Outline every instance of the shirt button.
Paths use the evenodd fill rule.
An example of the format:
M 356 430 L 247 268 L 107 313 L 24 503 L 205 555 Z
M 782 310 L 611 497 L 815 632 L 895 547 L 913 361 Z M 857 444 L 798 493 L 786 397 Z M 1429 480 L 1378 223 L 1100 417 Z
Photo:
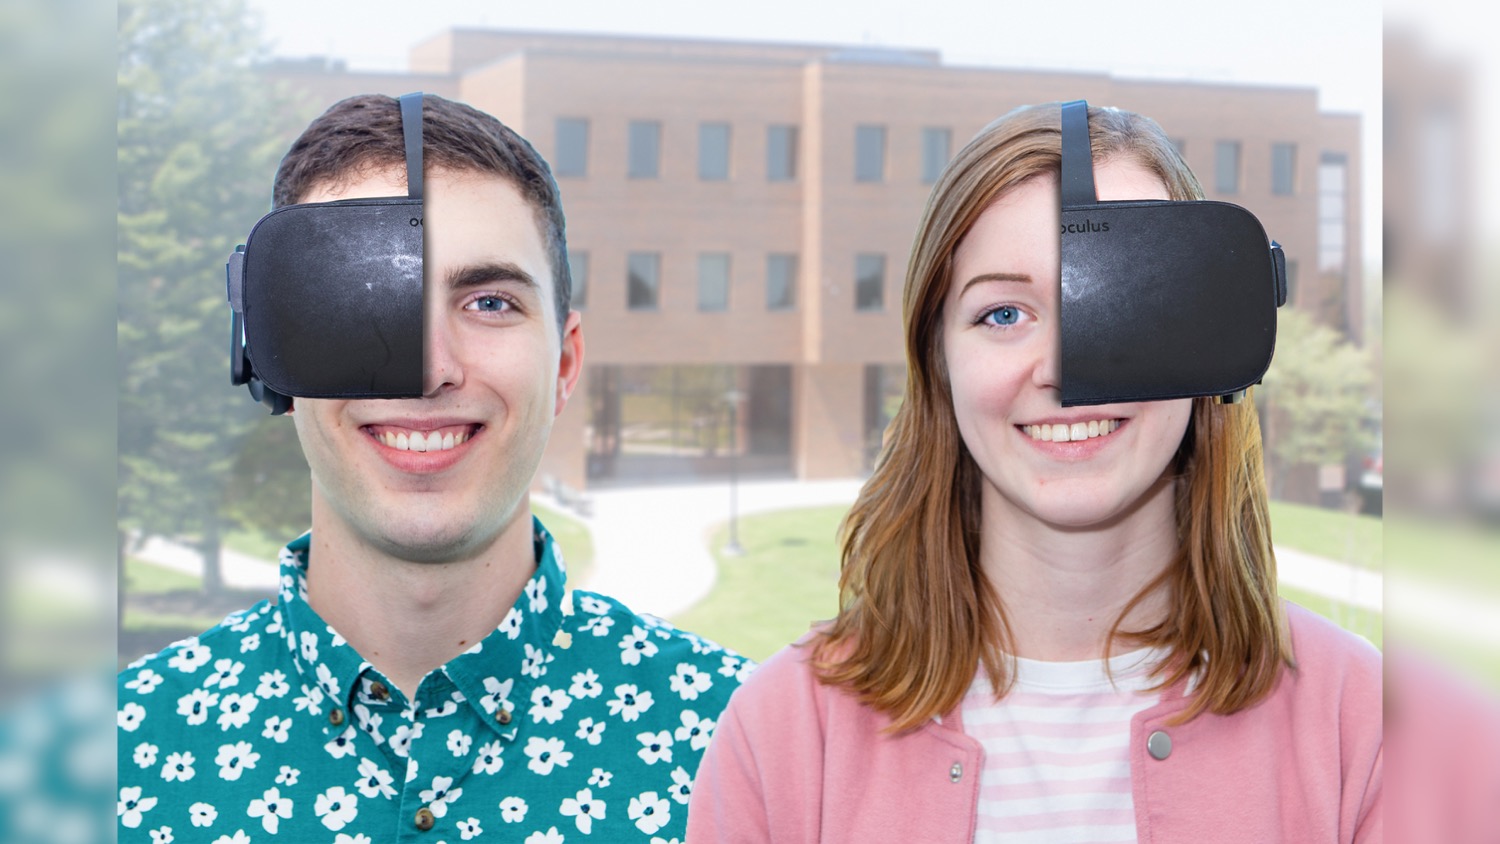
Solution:
M 952 766 L 949 773 L 951 782 L 956 783 L 960 782 L 963 770 L 961 763 L 955 762 Z
M 386 701 L 390 695 L 388 687 L 380 681 L 375 681 L 371 683 L 371 696 L 378 701 Z
M 430 809 L 424 806 L 416 812 L 414 821 L 417 828 L 422 831 L 430 830 L 435 824 L 435 819 L 434 815 Z
M 501 725 L 507 725 L 511 722 L 512 718 L 511 712 L 501 706 L 498 710 L 495 716 L 497 722 Z
M 336 727 L 340 726 L 344 723 L 345 717 L 344 711 L 340 708 L 332 708 L 328 716 L 330 724 Z
M 1166 732 L 1158 730 L 1150 735 L 1147 742 L 1147 749 L 1150 756 L 1157 760 L 1166 760 L 1172 751 L 1172 740 Z

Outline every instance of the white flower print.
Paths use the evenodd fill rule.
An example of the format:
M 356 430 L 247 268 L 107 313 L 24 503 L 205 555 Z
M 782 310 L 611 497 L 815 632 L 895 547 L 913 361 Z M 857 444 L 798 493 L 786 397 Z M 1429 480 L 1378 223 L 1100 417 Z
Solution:
M 589 785 L 596 786 L 602 788 L 608 787 L 612 779 L 612 773 L 596 767 L 594 768 L 588 781 Z
M 408 756 L 408 762 L 404 782 L 409 783 L 414 782 L 417 778 L 419 766 L 419 759 Z
M 366 732 L 378 744 L 385 741 L 380 731 L 384 719 L 381 714 L 373 712 L 363 704 L 355 703 L 354 711 L 359 728 Z
M 507 824 L 522 822 L 527 814 L 528 806 L 524 799 L 513 796 L 509 796 L 500 801 L 499 805 L 502 820 Z
M 529 601 L 529 608 L 532 613 L 543 613 L 549 605 L 546 595 L 546 580 L 544 576 L 539 578 L 533 578 L 527 584 L 524 591 Z
M 591 827 L 594 820 L 603 820 L 607 811 L 604 801 L 594 798 L 589 788 L 581 789 L 573 798 L 564 798 L 558 811 L 565 817 L 573 817 L 578 830 L 585 835 L 591 834 Z
M 132 760 L 141 768 L 148 768 L 155 764 L 159 750 L 158 746 L 147 742 L 143 742 L 134 749 Z
M 514 679 L 508 679 L 502 682 L 493 677 L 485 677 L 483 683 L 487 694 L 480 701 L 481 706 L 487 714 L 494 714 L 503 701 L 507 701 L 514 684 Z
M 152 844 L 172 844 L 174 837 L 170 827 L 163 827 L 149 831 Z
M 522 662 L 521 671 L 523 675 L 538 679 L 546 673 L 545 664 L 554 661 L 554 655 L 546 653 L 530 644 L 524 644 L 525 656 Z
M 374 761 L 368 758 L 362 758 L 358 767 L 358 778 L 355 783 L 357 789 L 364 797 L 369 798 L 383 797 L 388 799 L 396 795 L 396 790 L 392 787 L 393 779 L 392 775 L 382 768 Z
M 317 686 L 330 698 L 336 700 L 340 698 L 340 687 L 331 670 L 327 664 L 319 664 L 316 669 Z
M 707 673 L 699 671 L 696 667 L 689 663 L 679 663 L 674 674 L 670 680 L 670 689 L 675 692 L 685 701 L 696 700 L 700 694 L 709 690 L 713 684 L 712 677 Z
M 227 744 L 219 747 L 214 763 L 220 767 L 219 776 L 226 781 L 235 781 L 239 780 L 244 770 L 254 768 L 261 755 L 253 749 L 252 745 L 244 741 L 231 745 Z
M 635 684 L 622 684 L 615 687 L 616 698 L 607 702 L 608 709 L 611 715 L 619 715 L 624 721 L 629 722 L 637 720 L 641 714 L 649 710 L 653 702 L 651 691 L 641 691 Z
M 589 618 L 582 627 L 582 632 L 590 632 L 596 637 L 602 637 L 608 635 L 615 622 L 612 617 L 600 615 Z
M 693 777 L 683 767 L 679 766 L 671 772 L 673 784 L 668 793 L 672 800 L 682 805 L 687 805 L 691 797 Z
M 332 844 L 372 844 L 371 839 L 362 833 L 351 836 L 346 833 L 339 833 Z
M 280 610 L 278 609 L 272 612 L 270 623 L 265 627 L 265 632 L 272 635 L 279 634 L 283 631 L 282 624 L 282 616 Z
M 144 813 L 150 811 L 158 802 L 156 797 L 142 797 L 142 788 L 137 786 L 120 788 L 117 806 L 117 812 L 121 825 L 130 829 L 138 828 L 142 822 Z
M 293 802 L 290 797 L 282 797 L 278 788 L 273 787 L 264 792 L 263 797 L 251 801 L 247 809 L 247 815 L 252 818 L 260 818 L 264 830 L 273 835 L 277 834 L 280 820 L 292 818 Z
M 252 633 L 242 639 L 240 645 L 240 651 L 242 654 L 252 652 L 258 650 L 260 643 L 260 637 L 258 633 Z
M 213 673 L 206 678 L 203 683 L 203 688 L 211 688 L 216 686 L 222 691 L 237 685 L 239 680 L 239 674 L 244 670 L 244 664 L 227 658 L 223 658 L 215 661 Z
M 441 706 L 425 710 L 424 717 L 430 719 L 445 717 L 457 712 L 458 704 L 464 700 L 463 695 L 455 690 L 449 700 L 443 702 Z
M 212 843 L 214 844 L 250 844 L 251 839 L 245 834 L 243 830 L 238 830 L 231 836 L 227 834 L 221 836 Z
M 421 723 L 411 724 L 399 724 L 389 740 L 389 746 L 398 756 L 404 758 L 408 755 L 411 742 L 421 737 L 425 725 Z
M 575 734 L 576 737 L 584 740 L 591 745 L 596 746 L 600 744 L 606 726 L 604 722 L 597 722 L 589 716 L 579 721 L 579 728 Z
M 419 796 L 436 818 L 442 818 L 447 814 L 448 805 L 461 797 L 463 789 L 459 788 L 451 788 L 453 781 L 451 777 L 437 776 L 433 779 L 431 788 L 420 791 Z
M 160 685 L 164 678 L 160 674 L 149 668 L 143 668 L 133 679 L 125 683 L 125 688 L 130 689 L 141 695 L 151 694 Z
M 316 687 L 309 688 L 303 685 L 302 690 L 302 697 L 296 697 L 293 701 L 293 706 L 297 707 L 297 712 L 308 711 L 308 715 L 323 715 L 323 689 Z
M 279 744 L 285 744 L 289 737 L 289 731 L 292 721 L 288 718 L 272 715 L 266 719 L 262 737 L 270 739 Z
M 623 638 L 620 643 L 622 664 L 629 665 L 639 665 L 642 659 L 654 656 L 658 650 L 657 645 L 649 640 L 649 634 L 646 629 L 638 626 L 632 628 L 632 632 Z
M 249 610 L 243 610 L 231 614 L 223 620 L 223 624 L 228 627 L 231 631 L 236 632 L 243 633 L 249 630 L 250 624 L 256 616 Z
M 281 670 L 275 670 L 261 674 L 255 693 L 258 697 L 266 699 L 283 697 L 290 691 L 290 687 L 286 681 L 286 675 Z
M 213 805 L 203 802 L 197 802 L 191 805 L 189 809 L 191 821 L 194 827 L 207 827 L 212 825 L 216 819 L 218 814 L 216 809 Z
M 675 729 L 675 737 L 678 742 L 688 741 L 691 748 L 696 751 L 702 751 L 708 746 L 715 724 L 714 720 L 706 719 L 700 719 L 693 710 L 683 710 L 681 714 L 681 725 Z
M 637 828 L 642 832 L 649 835 L 657 832 L 670 821 L 670 803 L 652 790 L 631 798 L 627 812 L 628 817 L 635 822 Z
M 672 748 L 673 740 L 671 734 L 664 730 L 657 733 L 644 732 L 638 735 L 637 739 L 643 746 L 636 754 L 649 765 L 653 765 L 659 762 L 672 762 Z
M 211 710 L 218 704 L 219 694 L 199 688 L 193 690 L 179 699 L 176 712 L 185 716 L 187 725 L 196 726 L 205 723 Z
M 523 753 L 532 759 L 528 764 L 528 768 L 539 775 L 550 775 L 555 765 L 566 767 L 573 756 L 571 752 L 564 749 L 564 743 L 558 738 L 550 738 L 530 737 Z
M 299 636 L 301 657 L 308 663 L 316 663 L 318 658 L 318 644 L 316 634 L 310 631 L 302 631 Z
M 724 655 L 721 660 L 721 665 L 717 672 L 724 677 L 734 677 L 739 670 L 743 660 L 731 655 Z
M 450 732 L 447 738 L 446 746 L 453 755 L 458 758 L 464 758 L 468 753 L 472 745 L 472 737 L 463 731 L 456 729 Z
M 347 725 L 344 730 L 324 744 L 325 751 L 329 753 L 332 758 L 338 759 L 353 755 L 356 751 L 355 744 L 356 731 L 354 725 Z
M 583 611 L 593 615 L 606 615 L 610 610 L 610 605 L 609 603 L 594 596 L 588 595 L 578 595 L 578 604 Z
M 184 674 L 190 674 L 195 672 L 206 664 L 212 655 L 210 650 L 195 640 L 188 640 L 168 661 L 169 667 L 173 668 Z
M 347 793 L 342 786 L 333 786 L 317 796 L 315 800 L 314 811 L 326 828 L 336 832 L 354 820 L 357 815 L 357 799 L 354 795 Z
M 461 821 L 457 825 L 462 840 L 470 840 L 476 837 L 482 833 L 479 819 L 471 817 L 465 821 Z
M 296 785 L 300 776 L 300 771 L 287 765 L 281 765 L 275 783 L 292 787 Z
M 134 702 L 128 702 L 117 711 L 117 724 L 120 729 L 129 732 L 135 731 L 147 715 L 145 708 Z
M 572 684 L 569 689 L 569 695 L 575 699 L 596 698 L 604 691 L 599 682 L 599 675 L 592 669 L 587 669 L 576 674 L 572 677 Z
M 492 741 L 481 746 L 472 770 L 474 774 L 495 774 L 503 767 L 503 760 L 501 756 L 501 743 L 497 741 Z
M 544 722 L 552 725 L 562 718 L 564 712 L 573 701 L 565 692 L 555 691 L 546 686 L 541 686 L 533 691 L 531 698 L 533 705 L 529 711 L 534 723 Z
M 259 704 L 259 699 L 252 694 L 231 693 L 224 696 L 219 704 L 221 713 L 217 719 L 218 725 L 225 731 L 234 728 L 241 728 L 250 720 L 250 716 Z
M 178 781 L 183 782 L 191 780 L 195 774 L 194 764 L 196 760 L 192 752 L 176 752 L 168 754 L 165 760 L 161 773 L 162 778 L 168 782 Z
M 545 832 L 534 832 L 526 838 L 523 844 L 564 844 L 564 838 L 557 830 L 555 826 L 550 828 Z
M 519 609 L 512 607 L 505 618 L 500 624 L 497 629 L 506 635 L 509 639 L 514 640 L 519 637 L 522 620 L 522 614 Z

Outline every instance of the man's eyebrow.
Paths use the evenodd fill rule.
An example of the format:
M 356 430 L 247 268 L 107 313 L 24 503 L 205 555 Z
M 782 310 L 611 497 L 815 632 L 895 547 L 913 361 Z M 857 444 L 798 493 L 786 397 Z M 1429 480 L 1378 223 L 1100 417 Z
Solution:
M 457 268 L 446 273 L 447 286 L 451 290 L 458 290 L 509 281 L 518 282 L 528 287 L 537 288 L 539 284 L 531 275 L 513 263 L 505 262 L 491 262 Z
M 1006 281 L 1032 283 L 1033 279 L 1030 275 L 1022 273 L 983 273 L 972 278 L 965 284 L 959 295 L 966 293 L 968 289 L 977 283 L 995 281 Z

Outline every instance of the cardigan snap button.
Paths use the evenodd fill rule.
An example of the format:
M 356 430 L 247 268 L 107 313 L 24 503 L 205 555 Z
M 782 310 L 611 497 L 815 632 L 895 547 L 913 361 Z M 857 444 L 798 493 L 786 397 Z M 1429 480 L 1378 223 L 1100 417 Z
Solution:
M 1150 756 L 1157 760 L 1166 760 L 1172 752 L 1172 739 L 1166 732 L 1158 730 L 1150 735 L 1147 742 L 1147 749 Z
M 950 782 L 957 783 L 961 781 L 963 769 L 961 763 L 955 761 L 950 770 Z

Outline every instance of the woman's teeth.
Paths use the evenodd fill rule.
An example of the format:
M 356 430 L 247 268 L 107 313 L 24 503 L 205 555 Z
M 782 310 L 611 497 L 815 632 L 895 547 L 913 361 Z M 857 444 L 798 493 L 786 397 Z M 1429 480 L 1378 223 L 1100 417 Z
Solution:
M 1121 419 L 1104 419 L 1068 424 L 1043 424 L 1022 426 L 1024 432 L 1033 439 L 1048 442 L 1061 442 L 1080 441 L 1107 435 L 1118 429 Z

